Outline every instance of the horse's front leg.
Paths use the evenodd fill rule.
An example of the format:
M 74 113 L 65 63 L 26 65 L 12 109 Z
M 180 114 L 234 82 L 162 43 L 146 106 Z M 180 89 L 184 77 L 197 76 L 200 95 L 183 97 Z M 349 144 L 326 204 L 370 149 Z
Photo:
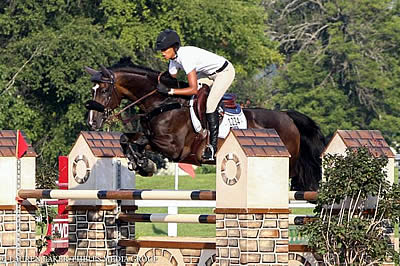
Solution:
M 147 138 L 141 133 L 127 133 L 120 136 L 120 144 L 122 148 L 123 152 L 128 159 L 129 160 L 128 165 L 129 170 L 134 171 L 138 171 L 139 174 L 143 176 L 151 176 L 157 171 L 157 167 L 155 163 L 147 157 L 145 149 L 149 142 Z

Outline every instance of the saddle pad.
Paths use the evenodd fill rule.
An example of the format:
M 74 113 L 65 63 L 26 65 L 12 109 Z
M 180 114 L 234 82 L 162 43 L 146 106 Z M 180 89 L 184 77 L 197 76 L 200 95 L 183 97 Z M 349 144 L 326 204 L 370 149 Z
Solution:
M 239 114 L 230 113 L 225 111 L 222 121 L 220 124 L 218 137 L 221 138 L 226 138 L 230 131 L 230 128 L 237 129 L 247 129 L 247 120 L 242 110 Z
M 228 108 L 227 106 L 223 106 L 225 107 L 224 110 L 224 111 L 229 113 L 232 114 L 240 114 L 238 113 L 242 112 L 242 110 L 240 106 L 241 105 L 235 104 L 233 108 Z
M 198 133 L 202 130 L 202 126 L 201 123 L 197 117 L 194 108 L 194 97 L 193 95 L 189 102 L 190 108 L 190 115 L 193 127 L 196 133 Z

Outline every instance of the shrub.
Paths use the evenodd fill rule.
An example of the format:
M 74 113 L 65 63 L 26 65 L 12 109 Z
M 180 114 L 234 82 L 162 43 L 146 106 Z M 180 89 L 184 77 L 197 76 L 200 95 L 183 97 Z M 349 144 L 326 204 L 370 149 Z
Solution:
M 393 248 L 387 233 L 391 233 L 390 225 L 398 221 L 400 206 L 398 200 L 400 193 L 399 187 L 395 185 L 391 186 L 387 181 L 384 169 L 388 162 L 387 158 L 382 157 L 376 158 L 365 148 L 354 150 L 347 149 L 346 155 L 328 155 L 324 160 L 324 179 L 321 184 L 316 207 L 314 211 L 319 218 L 313 222 L 305 225 L 301 228 L 301 232 L 309 236 L 309 246 L 315 251 L 321 254 L 326 265 L 376 265 L 388 260 L 398 260 L 398 254 Z M 376 208 L 368 209 L 368 202 L 375 204 Z
M 195 173 L 198 174 L 203 174 L 216 173 L 216 166 L 214 165 L 203 165 L 200 167 L 196 168 Z

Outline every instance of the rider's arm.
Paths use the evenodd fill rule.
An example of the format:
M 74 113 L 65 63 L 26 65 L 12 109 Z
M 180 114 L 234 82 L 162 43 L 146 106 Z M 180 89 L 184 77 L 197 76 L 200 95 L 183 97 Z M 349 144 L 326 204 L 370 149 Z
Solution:
M 195 69 L 194 69 L 189 73 L 188 73 L 187 77 L 189 85 L 187 88 L 172 89 L 171 94 L 178 95 L 184 95 L 188 96 L 195 95 L 197 94 L 198 86 L 197 79 L 197 75 Z M 176 73 L 175 75 L 171 75 L 171 76 L 176 77 Z

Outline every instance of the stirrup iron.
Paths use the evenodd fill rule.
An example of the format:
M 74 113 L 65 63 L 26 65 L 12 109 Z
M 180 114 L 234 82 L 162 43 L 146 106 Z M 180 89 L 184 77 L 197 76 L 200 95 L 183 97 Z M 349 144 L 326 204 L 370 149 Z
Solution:
M 205 150 L 203 154 L 203 159 L 207 161 L 211 161 L 215 160 L 215 151 L 212 145 L 208 144 L 205 149 Z

